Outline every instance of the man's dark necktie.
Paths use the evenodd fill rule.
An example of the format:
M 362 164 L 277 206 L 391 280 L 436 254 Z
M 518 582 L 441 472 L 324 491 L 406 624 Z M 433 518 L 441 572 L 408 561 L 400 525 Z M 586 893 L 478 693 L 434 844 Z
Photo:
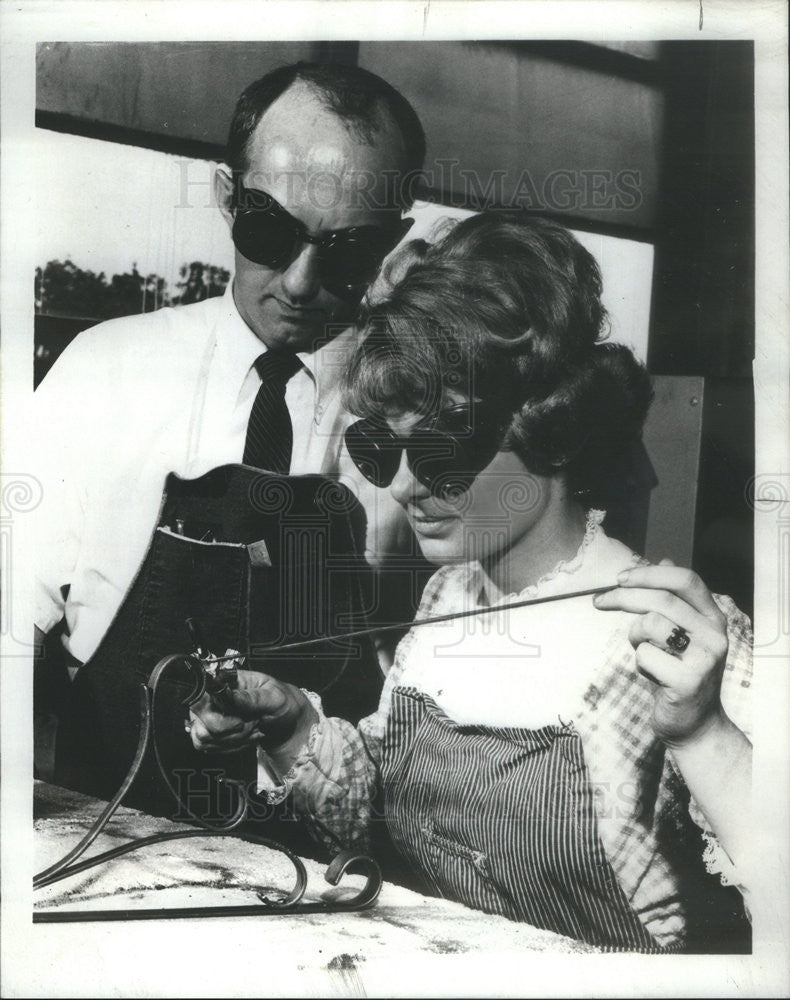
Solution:
M 249 421 L 242 463 L 261 469 L 284 474 L 289 473 L 293 443 L 293 431 L 290 417 L 285 401 L 286 382 L 303 366 L 298 358 L 290 352 L 270 350 L 257 358 L 254 364 L 262 383 L 255 398 Z

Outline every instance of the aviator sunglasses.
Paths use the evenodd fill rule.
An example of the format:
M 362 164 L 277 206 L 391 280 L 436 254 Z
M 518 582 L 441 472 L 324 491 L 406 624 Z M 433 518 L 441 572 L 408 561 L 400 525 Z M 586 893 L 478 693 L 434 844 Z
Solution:
M 345 442 L 351 458 L 368 481 L 381 488 L 391 485 L 399 468 L 402 454 L 405 449 L 408 465 L 416 479 L 439 499 L 451 499 L 468 490 L 477 476 L 492 460 L 501 447 L 507 421 L 502 420 L 500 410 L 497 414 L 479 401 L 470 408 L 469 404 L 442 411 L 430 427 L 417 427 L 405 436 L 396 435 L 386 422 L 365 418 L 350 425 L 345 432 Z
M 318 247 L 317 259 L 318 271 L 323 287 L 338 298 L 357 303 L 376 275 L 382 261 L 411 227 L 413 220 L 400 220 L 386 227 L 368 225 L 328 232 L 322 236 L 310 236 L 305 225 L 288 212 L 266 192 L 237 185 L 234 191 L 234 220 L 232 236 L 236 249 L 250 261 L 275 269 L 282 268 L 293 260 L 302 244 L 307 243 Z

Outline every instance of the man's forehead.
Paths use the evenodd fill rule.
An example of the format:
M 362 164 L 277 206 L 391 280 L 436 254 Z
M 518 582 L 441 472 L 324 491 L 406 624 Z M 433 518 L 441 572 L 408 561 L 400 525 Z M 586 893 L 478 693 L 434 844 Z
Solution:
M 298 172 L 302 174 L 329 175 L 336 184 L 359 172 L 378 173 L 395 171 L 402 166 L 404 157 L 403 140 L 396 125 L 382 114 L 382 127 L 374 132 L 369 143 L 337 116 L 308 84 L 298 80 L 266 110 L 248 144 L 249 174 L 274 175 Z

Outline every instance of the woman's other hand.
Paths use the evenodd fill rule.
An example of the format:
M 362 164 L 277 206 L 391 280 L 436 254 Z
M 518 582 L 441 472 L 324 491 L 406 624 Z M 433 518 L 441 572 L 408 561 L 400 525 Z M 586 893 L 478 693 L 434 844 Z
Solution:
M 720 701 L 721 678 L 728 652 L 727 621 L 703 581 L 691 570 L 675 567 L 668 559 L 655 566 L 638 567 L 621 574 L 618 588 L 595 597 L 595 605 L 602 609 L 619 609 L 637 614 L 628 637 L 635 648 L 638 670 L 656 684 L 652 723 L 658 736 L 668 745 L 692 795 L 736 871 L 729 876 L 742 888 L 750 887 L 754 850 L 750 816 L 752 747 L 746 736 L 728 717 Z M 667 640 L 678 627 L 688 636 L 688 646 L 682 638 L 679 644 Z
M 189 726 L 192 743 L 197 750 L 229 752 L 241 749 L 249 745 L 262 746 L 273 757 L 290 766 L 289 760 L 307 741 L 311 727 L 318 717 L 316 711 L 306 696 L 299 688 L 254 671 L 238 670 L 237 686 L 223 693 L 220 699 L 206 694 L 190 708 Z
M 670 746 L 679 746 L 721 723 L 724 717 L 720 696 L 721 680 L 728 650 L 726 619 L 703 581 L 691 570 L 677 567 L 666 558 L 657 565 L 633 568 L 618 576 L 619 588 L 594 597 L 595 606 L 603 610 L 623 610 L 637 615 L 630 629 L 629 638 L 636 651 L 636 663 L 640 672 L 655 683 L 655 701 L 652 721 L 657 736 Z M 688 646 L 681 650 L 684 643 L 683 632 L 688 636 Z M 679 638 L 673 649 L 673 634 Z

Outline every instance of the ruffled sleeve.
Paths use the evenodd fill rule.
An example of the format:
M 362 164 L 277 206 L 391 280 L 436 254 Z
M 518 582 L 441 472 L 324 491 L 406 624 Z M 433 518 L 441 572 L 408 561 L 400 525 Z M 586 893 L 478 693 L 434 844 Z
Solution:
M 735 725 L 751 740 L 752 730 L 751 691 L 753 664 L 752 656 L 753 638 L 750 620 L 728 596 L 713 595 L 721 611 L 726 615 L 729 646 L 727 660 L 722 677 L 721 700 L 726 713 Z M 746 897 L 748 888 L 744 874 L 737 869 L 711 829 L 705 815 L 692 796 L 689 802 L 689 815 L 702 832 L 704 844 L 703 859 L 706 869 L 710 874 L 717 875 L 723 885 L 735 885 Z

